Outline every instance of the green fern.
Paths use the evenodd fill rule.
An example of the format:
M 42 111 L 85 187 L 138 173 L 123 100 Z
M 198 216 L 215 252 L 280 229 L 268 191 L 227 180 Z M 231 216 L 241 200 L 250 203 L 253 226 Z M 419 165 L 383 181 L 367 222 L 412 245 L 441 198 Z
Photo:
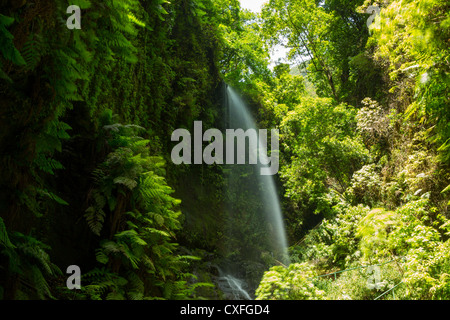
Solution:
M 128 17 L 130 20 L 132 22 L 137 25 L 141 27 L 146 27 L 146 26 L 145 22 L 144 22 L 136 17 L 135 14 L 130 11 L 128 13 Z
M 123 293 L 119 291 L 113 290 L 106 296 L 106 300 L 125 300 L 125 297 Z
M 124 262 L 128 262 L 133 269 L 138 269 L 140 260 L 139 258 L 133 250 L 127 243 L 123 242 L 108 241 L 104 241 L 101 245 L 103 251 L 106 256 L 111 255 L 117 257 L 121 257 Z
M 21 253 L 21 256 L 25 258 L 29 262 L 40 265 L 42 270 L 49 275 L 55 275 L 61 272 L 57 266 L 50 262 L 49 256 L 45 250 L 49 250 L 51 248 L 33 237 L 28 236 L 18 232 L 15 232 L 14 235 L 16 242 L 17 251 Z
M 128 285 L 120 289 L 108 282 L 101 288 L 99 282 L 91 282 L 91 298 L 118 299 L 124 296 L 128 299 L 167 298 L 182 298 L 196 290 L 189 287 L 187 279 L 193 277 L 186 272 L 185 279 L 180 280 L 180 274 L 185 274 L 185 269 L 189 267 L 189 257 L 182 258 L 175 253 L 179 245 L 174 242 L 176 230 L 181 228 L 179 217 L 181 213 L 176 208 L 181 202 L 171 196 L 173 192 L 163 176 L 165 163 L 162 158 L 149 155 L 148 142 L 135 134 L 143 128 L 131 125 L 112 124 L 105 121 L 103 125 L 108 143 L 112 148 L 106 159 L 94 172 L 96 186 L 91 195 L 91 206 L 88 210 L 87 215 L 91 227 L 95 232 L 95 215 L 102 209 L 104 213 L 111 212 L 110 199 L 115 199 L 118 193 L 129 194 L 131 200 L 126 206 L 132 209 L 122 213 L 121 222 L 115 234 L 100 242 L 100 247 L 96 252 L 96 260 L 107 267 L 120 265 L 120 276 L 128 280 Z M 154 297 L 154 292 L 163 292 L 162 296 Z M 112 121 L 113 116 L 109 113 L 106 119 Z
M 101 263 L 103 264 L 107 264 L 109 262 L 109 258 L 108 257 L 102 249 L 97 249 L 96 252 L 96 260 Z
M 82 292 L 86 294 L 89 298 L 93 300 L 110 299 L 123 299 L 124 295 L 124 288 L 127 284 L 128 280 L 113 273 L 105 269 L 100 269 L 96 268 L 82 275 L 82 282 L 89 283 L 81 288 Z
M 127 288 L 127 295 L 129 299 L 134 300 L 142 300 L 144 297 L 145 288 L 145 284 L 143 280 L 135 273 L 132 272 L 128 273 L 127 278 L 129 281 Z
M 40 171 L 54 175 L 56 170 L 59 170 L 64 169 L 64 166 L 58 161 L 42 153 L 38 153 L 34 159 L 34 164 Z
M 23 46 L 21 50 L 21 54 L 24 59 L 26 63 L 25 69 L 29 70 L 34 70 L 38 65 L 41 60 L 43 53 L 43 45 L 42 36 L 39 34 L 30 33 L 27 40 Z
M 120 184 L 126 186 L 129 190 L 133 190 L 137 185 L 138 183 L 134 180 L 130 178 L 122 176 L 120 176 L 115 178 L 114 178 L 113 182 L 116 184 Z
M 52 200 L 53 200 L 59 204 L 64 205 L 69 205 L 67 202 L 55 194 L 47 190 L 42 189 L 40 188 L 36 188 L 37 194 L 48 198 Z
M 4 259 L 5 257 L 9 263 L 5 264 L 9 273 L 16 274 L 24 282 L 31 286 L 35 291 L 38 299 L 54 298 L 51 292 L 47 279 L 48 278 L 56 277 L 62 274 L 61 270 L 54 264 L 50 261 L 50 257 L 46 251 L 51 248 L 35 238 L 18 232 L 13 232 L 10 236 L 10 240 L 13 245 L 1 251 Z M 19 289 L 18 294 L 28 299 L 34 297 L 32 293 L 28 293 Z
M 50 291 L 50 289 L 49 285 L 44 276 L 42 272 L 36 265 L 31 265 L 29 274 L 30 272 L 29 278 L 31 279 L 35 289 L 36 289 L 39 299 L 44 300 L 48 297 L 54 299 Z
M 6 227 L 2 218 L 0 216 L 0 244 L 5 247 L 8 248 L 13 249 L 14 247 L 14 246 L 11 242 L 8 235 L 8 230 L 7 232 Z
M 85 217 L 88 224 L 91 230 L 95 235 L 100 236 L 100 233 L 103 227 L 103 225 L 105 218 L 105 212 L 101 209 L 96 209 L 92 206 L 87 209 L 86 209 L 84 217 Z
M 62 152 L 62 140 L 66 140 L 70 138 L 70 135 L 66 132 L 72 129 L 69 125 L 61 121 L 50 121 L 44 132 L 42 132 L 37 141 L 36 146 L 36 152 L 37 154 L 34 160 L 34 165 L 40 170 L 47 173 L 54 174 L 55 170 L 59 170 L 64 168 L 60 162 L 52 158 L 53 154 L 56 152 Z M 57 199 L 53 199 L 57 201 Z
M 139 235 L 137 231 L 133 230 L 126 230 L 116 234 L 115 237 L 116 238 L 121 241 L 125 241 L 129 242 L 133 245 L 146 246 L 147 242 L 142 239 Z
M 5 59 L 8 60 L 17 65 L 22 66 L 26 65 L 25 61 L 18 50 L 15 47 L 13 41 L 14 37 L 6 28 L 14 23 L 14 18 L 10 17 L 0 14 L 0 51 Z M 12 81 L 9 77 L 3 70 L 3 66 L 0 60 L 0 78 L 4 79 L 12 83 Z

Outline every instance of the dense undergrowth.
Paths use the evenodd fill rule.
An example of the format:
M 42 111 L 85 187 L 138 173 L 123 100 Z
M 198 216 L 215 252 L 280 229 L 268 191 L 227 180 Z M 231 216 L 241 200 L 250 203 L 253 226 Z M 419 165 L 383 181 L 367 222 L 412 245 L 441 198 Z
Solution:
M 301 236 L 292 235 L 296 242 L 290 249 L 293 264 L 287 268 L 275 267 L 266 273 L 257 291 L 257 299 L 449 299 L 450 277 L 448 194 L 448 127 L 449 52 L 446 43 L 448 35 L 448 5 L 438 1 L 391 1 L 382 7 L 380 16 L 371 27 L 371 35 L 363 52 L 350 59 L 355 69 L 350 71 L 351 77 L 365 71 L 364 67 L 373 63 L 380 68 L 382 83 L 371 82 L 379 91 L 374 95 L 368 95 L 355 108 L 330 102 L 304 100 L 283 115 L 280 128 L 284 134 L 286 160 L 282 174 L 286 196 L 294 211 L 293 219 L 298 219 L 298 212 L 323 215 L 321 220 Z M 297 222 L 302 232 L 301 224 L 308 220 L 304 218 Z M 363 10 L 371 3 L 367 2 L 358 10 Z M 358 62 L 364 57 L 372 62 Z M 322 103 L 329 103 L 323 110 Z

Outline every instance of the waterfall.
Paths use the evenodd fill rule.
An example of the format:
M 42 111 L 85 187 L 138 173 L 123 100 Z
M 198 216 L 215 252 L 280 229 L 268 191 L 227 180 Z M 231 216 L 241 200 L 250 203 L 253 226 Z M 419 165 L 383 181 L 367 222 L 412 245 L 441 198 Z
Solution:
M 227 181 L 227 188 L 226 195 L 228 220 L 227 233 L 227 249 L 229 253 L 229 265 L 239 261 L 245 261 L 240 265 L 247 265 L 249 270 L 244 270 L 239 266 L 235 267 L 225 266 L 229 271 L 228 280 L 232 282 L 240 278 L 245 278 L 247 273 L 251 273 L 256 267 L 261 268 L 261 261 L 271 261 L 272 265 L 281 263 L 286 265 L 290 264 L 287 252 L 287 242 L 280 204 L 274 179 L 272 175 L 260 175 L 260 169 L 267 166 L 259 161 L 251 166 L 247 160 L 246 164 L 225 165 L 225 174 Z M 258 127 L 248 108 L 240 96 L 230 87 L 226 85 L 226 129 L 241 129 L 245 130 L 252 129 L 258 131 Z M 246 139 L 248 155 L 247 159 L 258 156 L 260 147 L 265 149 L 271 139 L 267 138 L 267 143 L 257 139 L 256 145 L 252 139 Z M 232 276 L 233 272 L 239 273 L 239 277 Z
M 252 300 L 251 296 L 250 296 L 245 287 L 247 285 L 240 279 L 238 279 L 233 276 L 229 274 L 224 274 L 220 268 L 218 268 L 219 273 L 219 277 L 217 278 L 218 286 L 226 296 L 226 299 L 233 300 Z

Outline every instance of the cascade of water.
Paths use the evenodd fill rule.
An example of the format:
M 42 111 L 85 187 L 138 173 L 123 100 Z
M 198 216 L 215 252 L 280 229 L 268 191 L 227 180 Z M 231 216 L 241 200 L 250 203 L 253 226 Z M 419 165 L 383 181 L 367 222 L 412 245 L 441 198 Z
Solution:
M 227 284 L 227 286 L 226 287 L 230 288 L 230 292 L 233 294 L 233 298 L 236 299 L 241 299 L 243 298 L 247 300 L 252 300 L 252 299 L 245 289 L 243 289 L 243 285 L 242 281 L 230 275 L 226 275 L 218 279 L 221 280 L 225 280 Z M 222 290 L 226 292 L 226 289 Z
M 242 280 L 238 279 L 233 276 L 229 274 L 224 274 L 220 268 L 218 268 L 219 272 L 219 277 L 217 278 L 218 284 L 220 288 L 225 294 L 227 299 L 238 300 L 252 300 L 249 294 L 244 288 L 246 284 Z
M 269 226 L 270 233 L 268 241 L 271 242 L 272 255 L 275 255 L 283 264 L 289 264 L 289 259 L 287 255 L 287 242 L 280 204 L 275 183 L 273 176 L 260 174 L 260 169 L 263 165 L 258 161 L 252 176 L 253 181 L 246 180 L 247 184 L 243 186 L 239 175 L 242 174 L 242 168 L 231 165 L 229 175 L 229 187 L 231 191 L 235 190 L 239 190 L 253 195 L 259 199 L 258 208 L 259 206 L 258 218 Z M 227 86 L 226 90 L 228 113 L 228 129 L 236 129 L 240 128 L 244 130 L 251 129 L 258 129 L 257 125 L 245 103 L 241 98 L 231 87 Z M 260 148 L 266 149 L 266 145 L 259 140 L 256 145 L 252 145 L 252 140 L 248 139 L 249 151 L 253 154 L 249 154 L 249 157 L 257 157 Z
M 226 273 L 221 272 L 219 279 L 219 285 L 225 293 L 235 299 L 251 299 L 248 290 L 256 289 L 263 271 L 267 269 L 267 263 L 272 264 L 282 263 L 289 266 L 289 257 L 287 253 L 287 241 L 275 181 L 272 175 L 261 175 L 261 169 L 271 165 L 266 165 L 267 162 L 262 163 L 260 156 L 266 154 L 268 142 L 279 137 L 267 137 L 267 142 L 258 135 L 257 139 L 246 138 L 245 157 L 245 164 L 230 164 L 225 166 L 226 179 L 228 184 L 226 193 L 227 207 L 227 239 L 226 246 L 228 250 L 227 259 L 222 265 Z M 256 122 L 242 98 L 230 87 L 226 86 L 225 99 L 226 103 L 226 128 L 229 129 L 259 132 Z M 238 157 L 236 145 L 234 145 L 234 159 Z M 250 164 L 250 159 L 257 159 L 256 164 Z M 226 140 L 231 138 L 227 135 Z

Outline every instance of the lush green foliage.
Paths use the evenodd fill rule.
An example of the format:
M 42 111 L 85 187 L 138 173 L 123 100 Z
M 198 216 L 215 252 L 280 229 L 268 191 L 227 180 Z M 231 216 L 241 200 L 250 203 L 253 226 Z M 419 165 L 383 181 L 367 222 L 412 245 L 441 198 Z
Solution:
M 287 268 L 278 266 L 271 268 L 271 270 L 265 273 L 264 277 L 261 282 L 259 287 L 256 292 L 256 300 L 275 300 L 286 299 L 309 300 L 321 299 L 324 295 L 324 292 L 316 287 L 310 280 L 317 275 L 305 264 L 292 264 Z
M 163 0 L 138 1 L 134 0 L 97 2 L 87 0 L 71 2 L 82 9 L 81 30 L 69 30 L 65 25 L 67 2 L 62 0 L 46 1 L 36 0 L 10 4 L 8 0 L 0 3 L 0 24 L 1 130 L 0 134 L 1 164 L 6 169 L 1 181 L 0 205 L 2 209 L 2 254 L 17 262 L 4 266 L 6 277 L 0 279 L 0 285 L 7 299 L 23 297 L 22 282 L 29 278 L 28 273 L 18 272 L 19 264 L 28 265 L 27 251 L 19 250 L 14 234 L 25 234 L 24 243 L 42 243 L 42 250 L 55 249 L 46 259 L 57 260 L 62 270 L 72 263 L 80 264 L 84 273 L 101 263 L 106 264 L 102 276 L 94 270 L 85 276 L 92 281 L 84 297 L 97 298 L 179 298 L 196 296 L 195 287 L 202 286 L 190 272 L 189 261 L 197 258 L 178 254 L 177 233 L 181 232 L 181 219 L 178 200 L 171 197 L 172 190 L 165 181 L 163 165 L 170 140 L 168 132 L 179 126 L 191 126 L 194 119 L 202 119 L 211 126 L 217 113 L 215 109 L 216 100 L 211 97 L 220 81 L 217 66 L 223 46 L 217 46 L 222 38 L 217 25 L 218 16 L 211 1 L 180 0 L 170 4 Z M 60 278 L 54 281 L 48 291 L 38 276 L 39 266 L 34 267 L 30 261 L 29 266 L 38 282 L 29 281 L 42 298 L 49 298 L 63 285 Z M 103 117 L 108 108 L 119 116 L 113 123 L 105 123 Z M 145 127 L 140 133 L 147 141 L 125 132 L 137 130 L 136 124 Z M 171 183 L 184 172 L 180 170 L 170 175 Z M 42 270 L 46 280 L 55 274 Z M 102 281 L 112 281 L 109 286 L 101 287 Z M 71 230 L 66 235 L 58 234 L 60 230 Z M 85 237 L 88 227 L 92 233 Z
M 386 8 L 382 10 L 380 24 L 374 28 L 374 35 L 378 48 L 376 56 L 386 59 L 389 63 L 389 75 L 393 82 L 392 90 L 401 90 L 404 85 L 414 90 L 417 96 L 406 108 L 405 113 L 407 117 L 413 116 L 427 123 L 428 127 L 435 126 L 430 138 L 439 144 L 439 149 L 443 154 L 443 160 L 448 162 L 449 158 L 447 151 L 449 147 L 448 142 L 450 137 L 448 112 L 445 107 L 448 103 L 449 71 L 448 61 L 449 53 L 448 43 L 450 19 L 448 15 L 449 4 L 444 2 L 431 0 L 422 1 L 394 1 Z M 405 77 L 412 78 L 414 82 L 406 81 Z
M 177 253 L 176 233 L 181 227 L 179 219 L 181 212 L 177 211 L 180 201 L 172 197 L 173 190 L 166 184 L 164 177 L 164 163 L 161 158 L 150 156 L 147 146 L 149 142 L 137 136 L 135 131 L 144 129 L 136 126 L 125 126 L 118 123 L 110 123 L 103 126 L 109 137 L 106 143 L 114 148 L 107 156 L 105 161 L 93 172 L 97 185 L 91 192 L 91 205 L 86 211 L 86 219 L 92 231 L 101 238 L 100 247 L 96 251 L 96 258 L 99 263 L 106 266 L 100 269 L 95 269 L 85 274 L 88 284 L 82 289 L 91 299 L 146 299 L 160 297 L 168 299 L 186 298 L 195 294 L 194 290 L 199 284 L 192 287 L 186 283 L 194 276 L 185 272 L 189 260 L 198 258 L 191 256 L 182 256 Z
M 276 106 L 283 143 L 281 175 L 283 182 L 290 235 L 295 243 L 290 249 L 292 261 L 306 267 L 294 273 L 276 266 L 265 274 L 257 290 L 258 298 L 293 299 L 307 299 L 285 289 L 298 286 L 322 291 L 318 299 L 448 299 L 448 195 L 448 160 L 447 156 L 448 102 L 448 47 L 448 5 L 438 1 L 395 1 L 382 5 L 381 14 L 370 28 L 371 36 L 367 38 L 364 32 L 345 33 L 342 22 L 348 27 L 364 24 L 354 9 L 362 14 L 371 2 L 342 3 L 338 1 L 326 1 L 320 6 L 311 1 L 270 1 L 263 10 L 263 23 L 266 37 L 277 42 L 282 34 L 292 47 L 292 55 L 309 56 L 310 78 L 320 96 L 327 96 L 334 99 L 303 97 L 298 101 Z M 374 269 L 378 265 L 378 282 L 373 283 Z M 343 100 L 353 104 L 358 108 L 336 103 Z M 356 35 L 362 40 L 357 44 L 350 38 Z M 359 46 L 367 40 L 367 47 Z
M 386 2 L 326 0 L 269 0 L 258 14 L 241 9 L 237 0 L 176 0 L 70 1 L 82 9 L 82 30 L 69 30 L 65 25 L 67 0 L 0 1 L 0 165 L 3 169 L 0 179 L 0 297 L 7 299 L 178 299 L 222 297 L 211 283 L 217 274 L 211 266 L 229 260 L 236 260 L 259 299 L 450 299 L 450 227 L 448 207 L 450 203 L 450 123 L 448 107 L 449 69 L 449 4 L 438 0 L 407 0 Z M 223 81 L 234 87 L 244 98 L 261 127 L 280 129 L 280 172 L 277 180 L 290 246 L 291 266 L 278 266 L 261 241 L 267 227 L 254 218 L 262 203 L 253 195 L 236 188 L 225 193 L 227 168 L 219 166 L 175 166 L 170 163 L 170 133 L 177 128 L 192 129 L 194 119 L 203 121 L 204 129 L 225 126 L 222 106 Z M 79 264 L 83 270 L 82 291 L 66 290 L 64 270 L 70 264 Z M 269 62 L 269 53 L 275 43 L 290 48 L 290 64 Z M 366 10 L 369 5 L 381 6 L 380 15 L 368 29 Z M 225 217 L 225 196 L 231 198 L 235 216 Z M 236 185 L 251 183 L 244 169 Z M 227 243 L 235 249 L 225 257 Z
M 280 125 L 283 148 L 283 156 L 288 164 L 282 168 L 281 176 L 285 181 L 286 197 L 292 201 L 292 205 L 306 214 L 313 212 L 327 214 L 336 194 L 345 197 L 344 192 L 350 184 L 352 173 L 359 169 L 369 158 L 368 153 L 361 142 L 354 134 L 355 120 L 354 122 L 355 113 L 352 108 L 343 104 L 334 107 L 330 99 L 309 97 L 304 99 L 291 111 L 287 112 Z
M 441 215 L 436 215 L 436 208 L 429 207 L 429 199 L 414 200 L 394 211 L 379 209 L 368 210 L 368 208 L 342 207 L 338 215 L 331 220 L 324 220 L 320 226 L 308 235 L 302 251 L 295 253 L 303 263 L 305 270 L 289 271 L 280 267 L 274 267 L 270 272 L 266 272 L 257 292 L 260 299 L 272 295 L 277 299 L 296 299 L 297 295 L 286 290 L 283 294 L 275 293 L 277 286 L 303 286 L 325 291 L 316 298 L 333 299 L 373 299 L 401 282 L 395 293 L 396 298 L 407 299 L 447 299 L 449 282 L 448 278 L 449 266 L 448 241 L 442 241 L 448 238 L 449 220 Z M 380 265 L 379 287 L 374 288 L 368 287 L 372 275 L 365 269 L 374 265 Z M 332 266 L 339 266 L 343 272 L 337 274 L 338 279 L 333 281 L 333 275 L 321 279 L 317 277 L 317 272 L 330 273 Z M 275 271 L 285 275 L 282 279 L 273 276 Z M 315 277 L 310 274 L 306 270 L 315 271 Z M 302 276 L 308 278 L 307 286 Z

